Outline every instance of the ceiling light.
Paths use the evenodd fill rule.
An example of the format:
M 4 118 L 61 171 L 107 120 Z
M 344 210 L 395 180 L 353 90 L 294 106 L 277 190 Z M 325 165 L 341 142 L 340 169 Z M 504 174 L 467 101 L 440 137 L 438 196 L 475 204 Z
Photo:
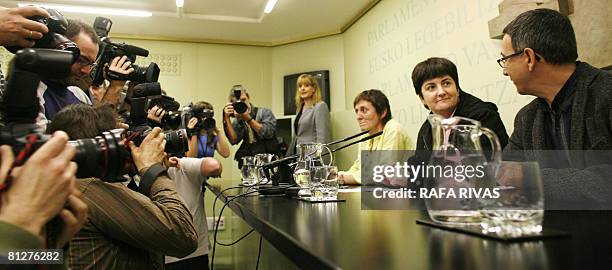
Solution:
M 107 8 L 95 7 L 75 6 L 63 5 L 40 3 L 28 3 L 26 4 L 22 3 L 17 4 L 19 7 L 28 6 L 35 6 L 48 8 L 55 9 L 62 12 L 73 13 L 104 15 L 132 16 L 139 17 L 151 17 L 153 13 L 148 11 L 134 10 L 123 9 Z
M 277 2 L 277 0 L 268 0 L 268 1 L 265 7 L 264 12 L 267 13 L 271 13 L 271 11 L 272 11 L 274 7 Z
M 176 6 L 180 8 L 182 8 L 184 5 L 184 0 L 176 0 Z

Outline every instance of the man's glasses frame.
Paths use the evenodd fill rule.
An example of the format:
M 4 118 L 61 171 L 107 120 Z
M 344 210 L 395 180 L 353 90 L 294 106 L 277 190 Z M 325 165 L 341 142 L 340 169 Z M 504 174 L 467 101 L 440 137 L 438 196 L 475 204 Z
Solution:
M 518 52 L 508 55 L 509 56 L 504 56 L 502 57 L 496 60 L 500 67 L 503 68 L 505 67 L 505 64 L 509 58 L 520 55 L 524 53 L 524 50 Z

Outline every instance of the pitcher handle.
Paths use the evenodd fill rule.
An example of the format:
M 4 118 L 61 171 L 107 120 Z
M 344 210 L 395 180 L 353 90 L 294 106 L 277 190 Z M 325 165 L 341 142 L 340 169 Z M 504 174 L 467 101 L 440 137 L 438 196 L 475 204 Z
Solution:
M 500 142 L 496 134 L 490 129 L 485 127 L 481 127 L 482 132 L 489 140 L 494 149 L 492 149 L 493 151 L 492 158 L 492 162 L 500 164 L 501 160 L 502 156 L 501 158 L 502 151 Z
M 323 165 L 327 166 L 331 166 L 333 163 L 333 154 L 331 150 L 328 146 L 324 145 L 323 146 L 329 153 L 330 159 L 329 164 L 325 165 L 324 163 Z M 322 162 L 323 163 L 323 160 L 321 160 Z

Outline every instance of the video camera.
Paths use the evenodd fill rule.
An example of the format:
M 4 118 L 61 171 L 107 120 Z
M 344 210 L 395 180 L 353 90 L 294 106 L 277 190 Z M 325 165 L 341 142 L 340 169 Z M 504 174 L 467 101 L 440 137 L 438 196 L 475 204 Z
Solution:
M 233 107 L 236 112 L 240 114 L 246 112 L 248 107 L 247 104 L 240 99 L 242 92 L 244 92 L 247 90 L 241 85 L 234 85 L 232 88 L 233 94 L 235 98 L 235 100 L 232 104 Z
M 166 108 L 161 105 L 163 109 L 173 109 L 175 112 L 181 105 L 169 96 L 162 95 L 160 83 L 146 83 L 140 84 L 134 87 L 132 96 L 130 100 L 131 105 L 130 116 L 130 133 L 138 132 L 142 134 L 134 139 L 135 142 L 141 142 L 152 129 L 148 124 L 147 114 L 149 109 L 155 104 L 166 103 Z M 176 130 L 170 130 L 164 132 L 166 140 L 165 152 L 178 156 L 183 156 L 188 149 L 188 137 L 185 129 L 180 129 Z M 175 116 L 170 116 L 174 118 L 167 121 L 177 121 Z M 178 115 L 178 122 L 180 125 L 180 112 Z M 171 114 L 176 115 L 176 113 Z
M 35 42 L 33 48 L 44 48 L 68 51 L 72 52 L 74 56 L 73 62 L 77 60 L 80 54 L 80 50 L 76 44 L 68 39 L 65 35 L 68 27 L 68 21 L 61 13 L 53 9 L 46 9 L 51 16 L 47 18 L 40 16 L 36 16 L 28 17 L 28 19 L 44 24 L 48 28 L 48 32 L 44 34 L 41 39 L 33 40 Z M 18 50 L 24 48 L 17 46 L 7 46 L 6 49 L 12 53 L 16 53 Z
M 123 43 L 113 43 L 108 36 L 112 23 L 111 19 L 100 17 L 96 17 L 94 24 L 94 28 L 101 41 L 100 45 L 100 49 L 97 61 L 97 65 L 92 72 L 92 84 L 96 86 L 100 86 L 104 80 L 104 73 L 106 73 L 107 79 L 112 80 L 131 81 L 139 83 L 148 83 L 157 82 L 160 72 L 160 68 L 156 63 L 152 62 L 146 67 L 139 66 L 135 64 L 136 56 L 141 56 L 146 57 L 150 54 L 148 50 L 135 46 Z M 116 57 L 122 56 L 126 56 L 131 63 L 131 67 L 135 70 L 131 73 L 126 75 L 108 70 L 108 64 Z
M 213 131 L 216 126 L 216 122 L 214 118 L 214 111 L 210 109 L 195 105 L 191 104 L 183 108 L 184 121 L 184 126 L 187 126 L 190 119 L 192 118 L 196 118 L 198 122 L 197 123 L 193 130 L 197 130 L 199 132 L 200 130 Z
M 75 57 L 73 52 L 47 49 L 24 49 L 17 51 L 9 67 L 6 87 L 2 101 L 1 112 L 6 125 L 0 129 L 0 145 L 10 145 L 16 155 L 24 150 L 24 161 L 41 146 L 50 139 L 51 135 L 43 134 L 39 126 L 35 124 L 36 119 L 39 112 L 39 101 L 36 93 L 42 74 L 47 78 L 63 78 L 70 74 L 72 64 Z M 128 172 L 132 165 L 131 158 L 123 130 L 113 130 L 91 139 L 82 139 L 68 142 L 76 147 L 76 154 L 74 160 L 78 165 L 77 178 L 96 177 L 110 182 L 123 181 L 120 177 Z

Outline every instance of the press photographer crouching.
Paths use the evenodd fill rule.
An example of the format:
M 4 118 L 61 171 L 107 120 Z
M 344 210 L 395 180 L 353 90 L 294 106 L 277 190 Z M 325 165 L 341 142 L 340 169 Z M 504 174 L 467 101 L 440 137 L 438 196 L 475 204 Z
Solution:
M 73 268 L 120 269 L 163 269 L 164 254 L 176 257 L 183 257 L 196 250 L 198 237 L 193 225 L 191 215 L 181 196 L 177 193 L 174 182 L 168 176 L 163 162 L 167 159 L 164 150 L 166 143 L 165 137 L 160 128 L 156 127 L 151 130 L 138 146 L 130 141 L 131 156 L 140 177 L 138 192 L 134 182 L 127 183 L 108 183 L 95 178 L 81 179 L 76 182 L 89 206 L 89 217 L 84 226 L 71 241 L 67 257 L 69 266 Z M 92 138 L 106 129 L 114 127 L 117 123 L 109 122 L 100 122 L 101 119 L 116 119 L 110 106 L 94 107 L 75 103 L 61 110 L 49 127 L 49 131 L 64 130 L 73 138 Z M 142 189 L 149 185 L 148 191 Z

